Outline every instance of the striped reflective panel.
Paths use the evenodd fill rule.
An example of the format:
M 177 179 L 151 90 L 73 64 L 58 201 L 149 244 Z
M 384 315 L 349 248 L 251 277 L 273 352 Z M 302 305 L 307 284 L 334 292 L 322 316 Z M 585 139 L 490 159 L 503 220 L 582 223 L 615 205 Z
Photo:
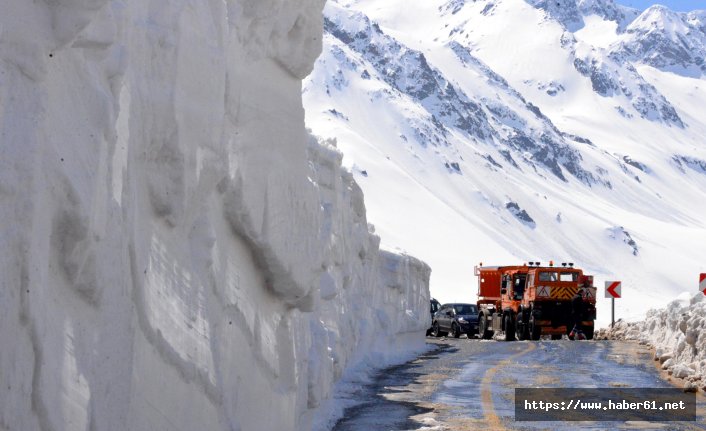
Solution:
M 567 286 L 555 287 L 553 286 L 551 290 L 551 297 L 557 299 L 572 299 L 575 294 L 579 291 L 579 287 L 573 286 Z

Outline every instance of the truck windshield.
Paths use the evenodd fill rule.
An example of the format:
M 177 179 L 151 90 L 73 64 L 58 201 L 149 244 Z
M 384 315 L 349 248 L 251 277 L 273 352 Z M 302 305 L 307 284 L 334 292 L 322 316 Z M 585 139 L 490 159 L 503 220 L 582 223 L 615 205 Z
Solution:
M 557 281 L 566 282 L 574 282 L 578 281 L 578 272 L 539 272 L 539 281 L 546 282 L 553 282 Z
M 546 282 L 552 281 L 556 281 L 558 280 L 558 276 L 557 272 L 540 272 L 538 277 L 539 281 Z
M 578 281 L 578 273 L 576 272 L 564 272 L 560 273 L 560 281 L 565 282 L 574 282 Z

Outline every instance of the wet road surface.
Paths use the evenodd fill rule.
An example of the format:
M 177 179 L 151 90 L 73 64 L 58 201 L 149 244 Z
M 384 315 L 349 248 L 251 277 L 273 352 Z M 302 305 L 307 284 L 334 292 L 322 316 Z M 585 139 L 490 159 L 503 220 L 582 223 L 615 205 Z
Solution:
M 605 341 L 542 341 L 510 342 L 461 339 L 428 339 L 434 349 L 409 363 L 383 370 L 373 384 L 364 389 L 360 395 L 361 404 L 346 411 L 345 417 L 336 424 L 334 431 L 393 430 L 612 430 L 706 430 L 706 398 L 701 394 L 697 394 L 697 422 L 515 422 L 514 417 L 514 388 L 519 387 L 612 388 L 633 387 L 652 388 L 673 387 L 661 377 L 648 348 L 631 342 Z

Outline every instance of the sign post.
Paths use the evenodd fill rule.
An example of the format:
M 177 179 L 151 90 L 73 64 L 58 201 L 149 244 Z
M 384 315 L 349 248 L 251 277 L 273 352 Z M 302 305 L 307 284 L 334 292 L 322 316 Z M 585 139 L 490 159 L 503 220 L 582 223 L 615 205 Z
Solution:
M 611 299 L 611 328 L 615 327 L 614 326 L 615 320 L 615 298 L 621 298 L 621 281 L 605 281 L 605 297 Z
M 704 293 L 702 294 L 706 295 L 706 273 L 702 273 L 700 274 L 699 283 L 699 289 Z

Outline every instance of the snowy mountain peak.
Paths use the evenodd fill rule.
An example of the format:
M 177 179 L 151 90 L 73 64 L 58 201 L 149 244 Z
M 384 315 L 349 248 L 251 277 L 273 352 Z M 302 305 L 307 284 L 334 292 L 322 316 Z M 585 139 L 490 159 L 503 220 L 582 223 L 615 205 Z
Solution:
M 704 30 L 704 12 L 693 12 L 688 14 L 675 12 L 662 5 L 654 5 L 646 10 L 627 27 L 625 37 L 612 50 L 613 54 L 631 61 L 638 61 L 666 71 L 672 72 L 687 76 L 700 76 L 706 73 L 706 65 L 703 60 L 706 55 L 706 34 Z
M 632 33 L 638 31 L 663 31 L 671 34 L 678 33 L 686 33 L 688 26 L 684 21 L 681 14 L 675 12 L 663 5 L 656 4 L 648 8 L 633 21 L 628 28 L 627 32 Z

